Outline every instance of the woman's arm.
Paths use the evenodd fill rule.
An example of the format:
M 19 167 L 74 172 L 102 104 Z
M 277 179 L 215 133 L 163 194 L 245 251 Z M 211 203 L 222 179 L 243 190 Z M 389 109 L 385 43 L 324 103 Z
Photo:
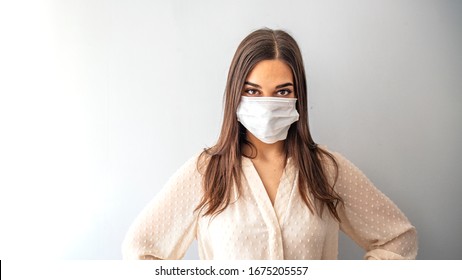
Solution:
M 198 204 L 201 197 L 201 177 L 197 171 L 196 164 L 197 157 L 194 157 L 184 164 L 170 179 L 161 191 L 145 208 L 138 216 L 130 228 L 126 236 L 122 246 L 123 259 L 181 259 L 184 255 L 196 235 L 197 213 L 193 211 Z
M 337 153 L 333 153 L 339 165 L 339 176 L 335 189 L 344 200 L 344 205 L 338 207 L 339 215 L 341 219 L 340 228 L 358 244 L 366 250 L 365 259 L 415 259 L 417 254 L 417 233 L 415 228 L 395 204 L 375 187 L 372 183 L 358 168 L 345 158 Z

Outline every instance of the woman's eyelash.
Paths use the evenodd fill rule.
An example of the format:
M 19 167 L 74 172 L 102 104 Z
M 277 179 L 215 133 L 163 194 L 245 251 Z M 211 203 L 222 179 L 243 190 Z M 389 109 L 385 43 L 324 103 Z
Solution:
M 291 90 L 287 89 L 284 89 L 280 90 L 276 93 L 279 93 L 284 92 L 285 95 L 291 94 L 293 92 Z
M 288 95 L 292 93 L 292 90 L 288 89 L 280 89 L 282 90 L 278 90 L 276 93 L 280 95 Z M 246 89 L 244 89 L 244 92 L 248 94 L 254 95 L 259 93 L 259 90 L 250 88 Z
M 254 89 L 245 89 L 244 91 L 249 94 L 254 94 L 258 93 L 258 90 Z M 253 93 L 250 93 L 251 92 Z

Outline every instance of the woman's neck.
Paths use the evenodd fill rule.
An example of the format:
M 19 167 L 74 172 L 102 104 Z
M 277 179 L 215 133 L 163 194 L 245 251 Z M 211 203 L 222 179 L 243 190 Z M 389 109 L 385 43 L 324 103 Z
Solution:
M 262 160 L 266 161 L 270 160 L 279 159 L 286 156 L 284 146 L 284 141 L 282 140 L 272 144 L 268 144 L 263 142 L 250 133 L 248 131 L 246 136 L 248 141 L 255 147 L 256 151 L 256 156 L 254 150 L 248 145 L 244 145 L 242 148 L 243 154 L 252 157 L 256 160 Z

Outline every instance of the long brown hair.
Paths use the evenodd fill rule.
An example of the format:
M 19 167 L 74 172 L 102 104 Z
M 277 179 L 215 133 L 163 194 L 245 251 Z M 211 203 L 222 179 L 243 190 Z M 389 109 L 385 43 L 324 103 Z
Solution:
M 230 66 L 227 81 L 224 97 L 224 114 L 221 133 L 217 142 L 213 147 L 204 149 L 199 158 L 198 167 L 201 171 L 204 167 L 203 182 L 204 195 L 196 209 L 205 209 L 203 215 L 215 215 L 220 213 L 229 205 L 231 198 L 231 189 L 235 183 L 237 190 L 241 190 L 241 156 L 243 156 L 241 149 L 244 144 L 252 146 L 246 139 L 246 129 L 237 120 L 236 111 L 240 101 L 246 77 L 257 63 L 263 60 L 280 59 L 289 65 L 293 73 L 295 90 L 297 97 L 296 107 L 299 114 L 299 120 L 291 125 L 284 147 L 287 157 L 291 157 L 299 173 L 298 180 L 298 187 L 302 198 L 312 213 L 317 212 L 320 216 L 325 206 L 336 219 L 340 220 L 336 208 L 338 203 L 343 201 L 333 188 L 338 176 L 338 166 L 333 156 L 328 152 L 318 147 L 312 138 L 309 130 L 308 119 L 307 90 L 304 66 L 300 50 L 295 40 L 286 31 L 265 29 L 257 30 L 248 35 L 239 45 Z M 331 159 L 335 170 L 335 178 L 330 185 L 323 162 L 324 158 Z M 313 196 L 316 201 L 311 201 L 309 193 Z

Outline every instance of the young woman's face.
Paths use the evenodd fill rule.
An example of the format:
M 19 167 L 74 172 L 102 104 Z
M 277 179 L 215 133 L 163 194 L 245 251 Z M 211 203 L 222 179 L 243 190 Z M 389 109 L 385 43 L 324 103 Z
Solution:
M 258 97 L 271 97 L 294 98 L 296 97 L 294 90 L 293 74 L 290 67 L 286 63 L 281 60 L 273 59 L 275 60 L 264 60 L 257 63 L 246 79 L 242 94 L 243 96 Z

